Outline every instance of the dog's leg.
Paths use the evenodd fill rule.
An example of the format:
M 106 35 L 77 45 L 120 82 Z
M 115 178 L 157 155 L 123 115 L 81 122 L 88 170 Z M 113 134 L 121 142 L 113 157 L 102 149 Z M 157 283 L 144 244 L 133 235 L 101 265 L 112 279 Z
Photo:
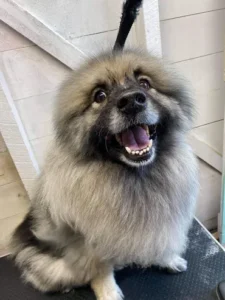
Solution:
M 173 233 L 169 237 L 165 249 L 153 264 L 166 269 L 170 272 L 175 273 L 183 272 L 187 270 L 187 262 L 183 257 L 182 259 L 182 255 L 185 251 L 187 246 L 187 234 L 183 234 L 184 228 L 181 233 L 178 228 L 176 232 L 174 228 Z M 186 228 L 188 228 L 187 225 Z
M 157 259 L 153 264 L 158 266 L 161 268 L 167 269 L 169 272 L 176 273 L 183 272 L 187 270 L 187 262 L 183 257 L 182 259 L 181 254 L 185 251 L 186 245 L 186 239 L 181 239 L 176 243 L 175 244 L 173 240 L 169 241 L 169 242 L 165 250 Z
M 176 273 L 183 272 L 187 270 L 187 261 L 183 258 L 180 256 L 176 254 L 166 257 L 162 258 L 162 260 L 161 261 L 157 263 L 157 265 L 168 270 L 169 272 Z
M 97 298 L 97 300 L 122 300 L 123 296 L 122 292 L 119 287 L 116 283 L 114 277 L 113 270 L 111 267 L 107 266 L 103 266 L 103 268 L 99 270 L 98 274 L 91 282 L 91 286 L 94 291 Z

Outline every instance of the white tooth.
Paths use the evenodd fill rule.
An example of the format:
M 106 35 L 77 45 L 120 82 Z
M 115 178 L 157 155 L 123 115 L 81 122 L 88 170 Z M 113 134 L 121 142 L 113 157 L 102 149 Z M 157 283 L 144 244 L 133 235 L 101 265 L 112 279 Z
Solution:
M 131 149 L 129 147 L 125 147 L 126 151 L 129 153 L 131 153 Z
M 144 149 L 143 152 L 146 153 L 147 151 L 147 149 Z
M 137 154 L 139 154 L 139 151 L 134 152 Z
M 149 143 L 148 147 L 151 148 L 153 143 L 152 138 L 149 142 Z
M 135 151 L 130 152 L 134 155 L 135 155 Z
M 143 151 L 139 152 L 139 155 L 142 155 L 143 153 Z
M 147 152 L 151 149 L 149 147 L 146 148 Z

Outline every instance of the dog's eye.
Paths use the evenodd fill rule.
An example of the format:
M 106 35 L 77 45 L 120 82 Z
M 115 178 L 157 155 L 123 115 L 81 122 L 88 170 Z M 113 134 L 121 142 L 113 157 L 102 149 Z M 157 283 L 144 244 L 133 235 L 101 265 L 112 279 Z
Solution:
M 150 84 L 148 80 L 144 78 L 140 78 L 139 81 L 139 85 L 143 88 L 147 90 L 149 90 L 150 86 Z
M 104 90 L 100 90 L 96 92 L 94 96 L 94 101 L 97 103 L 101 103 L 105 101 L 107 97 L 107 96 Z

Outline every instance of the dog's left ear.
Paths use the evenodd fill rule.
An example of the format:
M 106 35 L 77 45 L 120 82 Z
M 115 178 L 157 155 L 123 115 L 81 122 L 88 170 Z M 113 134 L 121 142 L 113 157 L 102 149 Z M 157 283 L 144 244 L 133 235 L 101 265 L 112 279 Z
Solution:
M 123 48 L 130 30 L 138 14 L 140 8 L 142 4 L 142 0 L 126 0 L 123 5 L 122 15 L 118 33 L 117 36 L 116 41 L 113 48 L 113 51 L 122 51 Z

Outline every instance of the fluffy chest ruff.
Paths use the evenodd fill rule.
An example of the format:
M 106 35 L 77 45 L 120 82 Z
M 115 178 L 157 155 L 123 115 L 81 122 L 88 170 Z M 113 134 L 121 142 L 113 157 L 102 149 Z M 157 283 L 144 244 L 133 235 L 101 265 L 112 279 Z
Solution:
M 177 239 L 184 240 L 192 218 L 197 186 L 195 178 L 196 174 L 195 160 L 188 146 L 176 153 L 175 157 L 168 157 L 162 164 L 158 161 L 158 167 L 140 170 L 124 169 L 124 167 L 117 164 L 113 164 L 94 162 L 88 164 L 77 163 L 75 169 L 73 164 L 63 156 L 63 160 L 58 157 L 54 164 L 48 165 L 48 170 L 42 177 L 42 182 L 51 182 L 51 188 L 45 183 L 43 193 L 47 202 L 43 203 L 48 209 L 54 222 L 59 226 L 67 224 L 84 235 L 86 244 L 92 249 L 95 254 L 105 260 L 111 260 L 118 264 L 125 264 L 135 262 L 142 265 L 148 265 L 159 259 L 169 244 L 176 248 Z M 56 169 L 59 175 L 55 178 Z

